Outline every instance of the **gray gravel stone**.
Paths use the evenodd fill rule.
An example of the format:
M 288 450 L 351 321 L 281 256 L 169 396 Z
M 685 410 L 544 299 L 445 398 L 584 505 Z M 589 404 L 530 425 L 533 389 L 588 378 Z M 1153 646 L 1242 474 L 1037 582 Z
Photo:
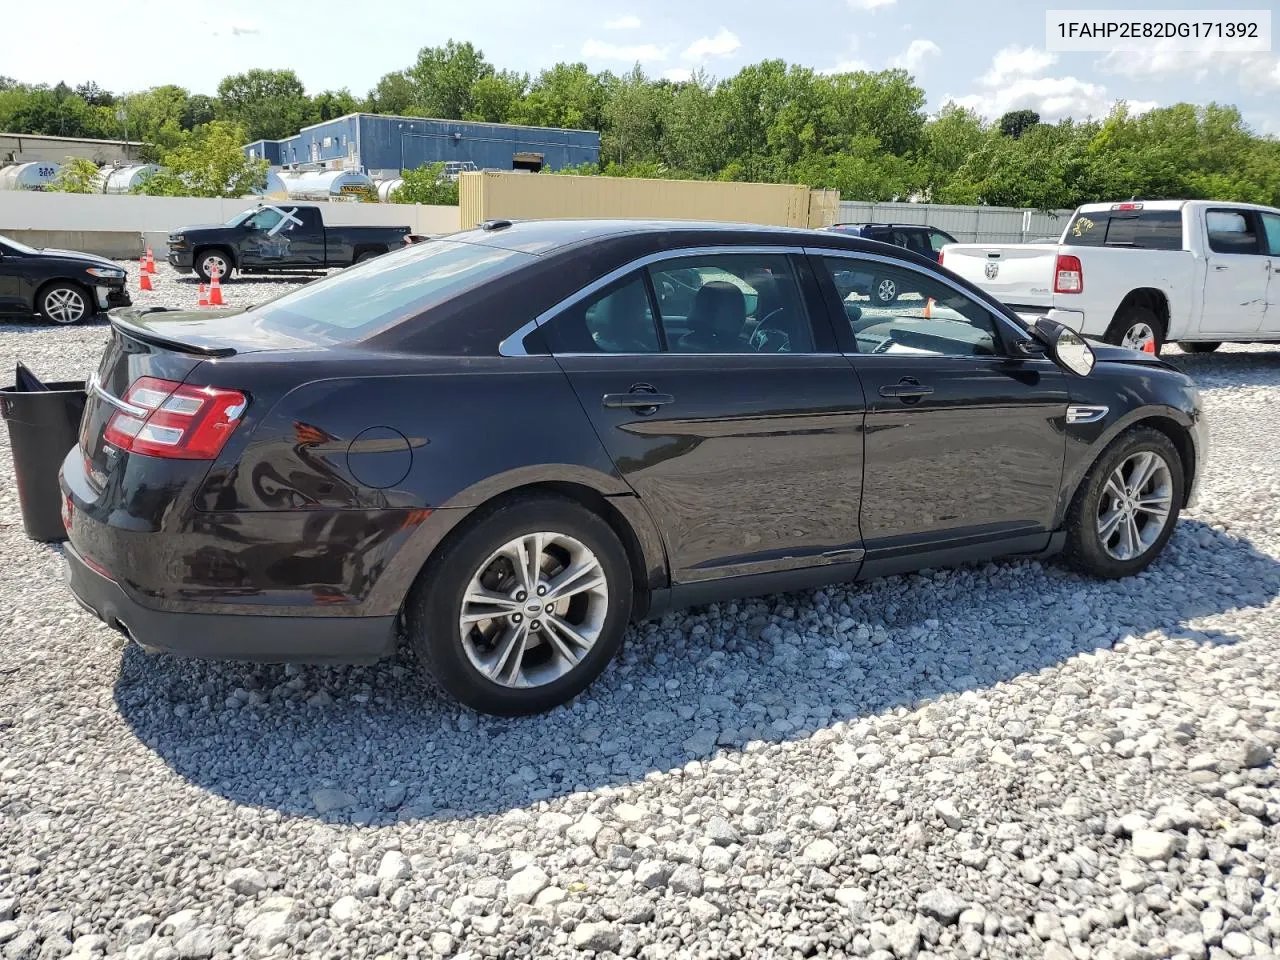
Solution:
M 917 909 L 921 914 L 935 919 L 945 924 L 955 923 L 969 904 L 949 890 L 942 888 L 936 888 L 918 898 Z
M 507 900 L 512 903 L 530 903 L 549 885 L 549 878 L 545 871 L 536 865 L 529 865 L 511 877 L 507 882 L 506 891 Z
M 609 951 L 617 951 L 621 945 L 622 940 L 620 932 L 613 924 L 606 922 L 592 922 L 581 924 L 574 929 L 572 936 L 573 945 L 578 948 L 594 950 L 598 952 Z

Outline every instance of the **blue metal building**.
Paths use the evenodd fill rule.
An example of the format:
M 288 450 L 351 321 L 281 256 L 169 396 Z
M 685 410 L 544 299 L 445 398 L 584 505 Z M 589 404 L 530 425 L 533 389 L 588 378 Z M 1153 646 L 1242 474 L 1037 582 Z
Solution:
M 554 170 L 599 160 L 600 140 L 599 132 L 368 114 L 352 114 L 301 129 L 296 136 L 277 141 L 258 141 L 243 147 L 247 156 L 267 159 L 274 168 L 306 165 L 361 170 L 374 178 L 393 177 L 427 163 L 456 161 L 473 163 L 480 169 Z

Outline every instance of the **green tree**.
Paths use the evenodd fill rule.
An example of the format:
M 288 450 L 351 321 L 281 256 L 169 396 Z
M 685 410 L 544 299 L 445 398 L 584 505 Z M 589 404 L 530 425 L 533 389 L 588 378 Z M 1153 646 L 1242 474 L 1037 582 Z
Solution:
M 603 113 L 607 132 L 602 138 L 602 155 L 608 162 L 623 165 L 640 161 L 654 161 L 658 159 L 665 119 L 670 113 L 674 92 L 670 86 L 659 86 L 646 77 L 640 65 L 636 64 L 631 71 L 614 81 L 606 90 L 606 101 Z
M 468 42 L 458 43 L 450 39 L 444 47 L 425 47 L 420 50 L 417 60 L 405 73 L 414 85 L 413 106 L 417 114 L 428 117 L 461 120 L 474 108 L 473 88 L 480 79 L 493 75 L 494 67 L 484 59 L 483 53 Z
M 335 91 L 324 91 L 316 95 L 312 100 L 312 105 L 310 122 L 314 123 L 326 121 L 358 112 L 360 104 L 347 88 Z
M 52 192 L 79 194 L 87 194 L 100 192 L 98 184 L 99 168 L 91 159 L 67 157 L 47 189 Z
M 311 103 L 300 80 L 293 70 L 252 69 L 247 72 L 226 77 L 218 85 L 219 119 L 228 120 L 243 128 L 249 140 L 284 138 L 295 134 L 311 117 Z
M 593 75 L 583 63 L 568 64 L 560 63 L 547 70 L 543 70 L 532 84 L 520 107 L 517 122 L 539 126 L 594 130 L 604 128 L 607 74 Z
M 411 115 L 415 105 L 416 91 L 414 82 L 405 71 L 396 71 L 384 75 L 367 97 L 365 106 L 368 111 L 381 114 L 398 115 Z
M 495 123 L 509 123 L 517 114 L 520 103 L 529 85 L 529 79 L 527 75 L 506 71 L 480 77 L 471 87 L 471 105 L 463 118 L 467 120 Z
M 391 194 L 390 202 L 395 203 L 433 205 L 456 205 L 458 201 L 458 186 L 456 181 L 451 181 L 445 176 L 443 163 L 422 164 L 418 169 L 403 172 L 403 184 Z
M 137 192 L 152 195 L 234 198 L 264 189 L 269 165 L 265 159 L 248 159 L 241 148 L 247 136 L 241 127 L 226 121 L 213 121 L 197 130 L 180 146 L 166 154 L 163 161 L 164 169 L 144 183 Z
M 1028 130 L 1041 123 L 1040 115 L 1036 111 L 1029 109 L 1021 109 L 1007 112 L 1001 116 L 997 124 L 1001 135 L 1015 139 L 1019 139 Z

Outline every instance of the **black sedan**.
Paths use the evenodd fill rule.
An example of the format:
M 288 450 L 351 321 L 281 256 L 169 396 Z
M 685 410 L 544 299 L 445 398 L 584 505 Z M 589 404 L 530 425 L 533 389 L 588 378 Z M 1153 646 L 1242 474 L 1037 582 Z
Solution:
M 545 710 L 580 693 L 618 651 L 627 622 L 677 606 L 1003 556 L 1058 555 L 1096 577 L 1122 577 L 1144 570 L 1162 550 L 1203 469 L 1206 427 L 1191 380 L 1151 355 L 1086 342 L 1049 320 L 1029 328 L 998 302 L 916 253 L 833 233 L 696 223 L 496 221 L 454 236 L 416 244 L 240 312 L 115 314 L 113 337 L 94 377 L 79 443 L 62 464 L 71 588 L 84 605 L 146 648 L 207 658 L 365 662 L 393 653 L 401 626 L 423 666 L 449 693 L 478 709 L 504 715 Z M 902 294 L 888 307 L 841 289 L 843 275 L 870 271 L 893 278 Z
M 103 257 L 71 251 L 31 247 L 0 235 L 0 316 L 40 316 L 54 323 L 67 325 L 91 318 L 111 308 L 128 307 L 132 302 L 125 289 L 126 271 L 116 263 Z

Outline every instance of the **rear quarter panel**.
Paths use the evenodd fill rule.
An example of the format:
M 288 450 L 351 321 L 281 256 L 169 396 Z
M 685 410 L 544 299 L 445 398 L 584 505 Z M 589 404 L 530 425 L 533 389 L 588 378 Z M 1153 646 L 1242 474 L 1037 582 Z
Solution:
M 1169 303 L 1170 319 L 1166 339 L 1176 339 L 1190 328 L 1192 305 L 1199 300 L 1193 295 L 1197 274 L 1197 259 L 1188 251 L 1147 250 L 1113 247 L 1075 246 L 1067 244 L 1061 247 L 1061 253 L 1078 257 L 1081 261 L 1084 288 L 1081 294 L 1055 294 L 1052 303 L 1057 308 L 1083 311 L 1085 318 L 1082 333 L 1099 338 L 1104 335 L 1126 297 L 1137 289 L 1153 289 L 1160 292 Z

